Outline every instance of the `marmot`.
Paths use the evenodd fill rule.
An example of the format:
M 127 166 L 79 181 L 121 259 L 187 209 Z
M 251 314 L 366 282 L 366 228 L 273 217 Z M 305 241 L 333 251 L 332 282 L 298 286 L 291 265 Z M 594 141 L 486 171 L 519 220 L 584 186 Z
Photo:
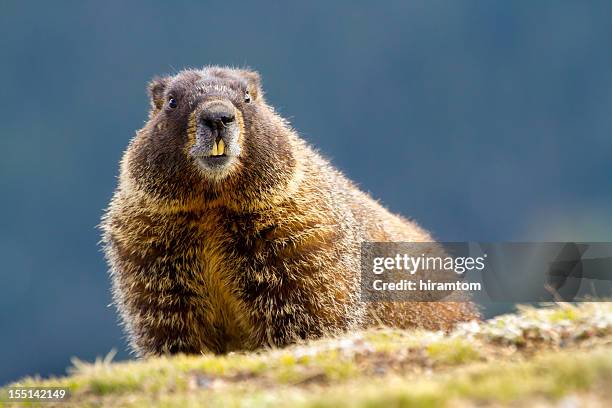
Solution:
M 413 222 L 391 213 L 363 192 L 306 143 L 264 100 L 258 73 L 247 70 L 207 66 L 196 70 L 185 70 L 173 76 L 156 78 L 149 84 L 151 106 L 148 121 L 130 142 L 121 162 L 118 186 L 101 224 L 105 254 L 110 267 L 114 299 L 134 351 L 142 356 L 170 353 L 217 353 L 285 345 L 297 340 L 312 338 L 376 324 L 446 330 L 457 322 L 477 318 L 477 312 L 470 302 L 429 302 L 369 303 L 360 301 L 360 246 L 363 241 L 432 242 L 431 236 Z

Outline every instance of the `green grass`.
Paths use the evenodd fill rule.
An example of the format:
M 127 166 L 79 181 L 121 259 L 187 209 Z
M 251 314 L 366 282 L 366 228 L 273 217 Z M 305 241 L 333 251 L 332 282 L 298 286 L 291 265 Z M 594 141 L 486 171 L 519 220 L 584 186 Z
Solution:
M 439 341 L 430 343 L 426 348 L 427 355 L 435 362 L 451 365 L 465 364 L 470 362 L 477 361 L 481 358 L 481 355 L 470 341 L 458 338 L 453 338 L 451 339 L 443 339 Z
M 180 356 L 114 363 L 111 356 L 90 363 L 74 360 L 68 376 L 48 379 L 26 378 L 11 385 L 68 387 L 71 392 L 71 406 L 177 407 L 204 406 L 266 407 L 270 406 L 325 407 L 345 406 L 356 407 L 413 407 L 495 405 L 506 404 L 551 406 L 565 397 L 604 406 L 612 401 L 609 386 L 612 382 L 612 303 L 586 303 L 579 306 L 565 305 L 541 308 L 521 308 L 518 314 L 505 315 L 481 324 L 465 324 L 448 334 L 436 332 L 375 329 L 275 350 L 219 356 Z

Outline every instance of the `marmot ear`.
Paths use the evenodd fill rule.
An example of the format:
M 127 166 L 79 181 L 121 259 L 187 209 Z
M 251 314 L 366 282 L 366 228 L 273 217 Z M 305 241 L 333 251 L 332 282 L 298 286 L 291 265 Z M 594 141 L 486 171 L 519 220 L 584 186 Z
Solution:
M 165 101 L 164 99 L 164 95 L 166 87 L 170 79 L 166 77 L 154 77 L 151 81 L 148 86 L 148 92 L 150 97 L 152 110 L 155 111 L 160 110 L 163 106 Z
M 255 100 L 262 96 L 261 84 L 261 80 L 260 75 L 256 71 L 246 70 L 240 70 L 241 76 L 247 80 L 249 93 L 252 99 Z

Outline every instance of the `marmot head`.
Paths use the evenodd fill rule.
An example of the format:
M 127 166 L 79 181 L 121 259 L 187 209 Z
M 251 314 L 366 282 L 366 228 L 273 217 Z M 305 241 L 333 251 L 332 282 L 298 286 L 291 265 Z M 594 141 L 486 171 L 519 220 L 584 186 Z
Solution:
M 122 179 L 127 177 L 131 185 L 146 195 L 157 200 L 183 204 L 192 200 L 241 202 L 243 206 L 252 206 L 253 202 L 265 200 L 289 183 L 294 160 L 289 140 L 291 132 L 286 122 L 276 115 L 263 99 L 259 75 L 254 71 L 215 67 L 208 67 L 198 70 L 185 70 L 173 76 L 156 78 L 148 85 L 151 102 L 149 120 L 132 141 L 124 157 L 122 168 Z

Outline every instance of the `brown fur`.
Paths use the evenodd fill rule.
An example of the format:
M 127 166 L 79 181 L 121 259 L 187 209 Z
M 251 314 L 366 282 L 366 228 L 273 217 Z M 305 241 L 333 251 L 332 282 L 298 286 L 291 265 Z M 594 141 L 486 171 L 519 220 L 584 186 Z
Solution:
M 362 303 L 359 296 L 360 248 L 361 241 L 433 241 L 430 235 L 412 222 L 392 214 L 356 187 L 309 146 L 264 101 L 257 73 L 226 68 L 208 67 L 201 70 L 186 70 L 175 76 L 154 80 L 150 87 L 152 106 L 148 123 L 134 136 L 122 160 L 119 184 L 102 223 L 103 240 L 113 282 L 114 299 L 137 354 L 221 352 L 287 344 L 300 339 L 311 338 L 375 324 L 448 330 L 455 322 L 478 317 L 471 303 Z M 206 100 L 214 98 L 230 102 L 236 109 L 242 152 L 227 174 L 212 176 L 197 165 L 189 150 L 196 141 L 193 112 Z M 165 104 L 170 94 L 178 100 L 179 107 L 171 111 Z M 251 100 L 248 104 L 244 97 L 248 90 Z

